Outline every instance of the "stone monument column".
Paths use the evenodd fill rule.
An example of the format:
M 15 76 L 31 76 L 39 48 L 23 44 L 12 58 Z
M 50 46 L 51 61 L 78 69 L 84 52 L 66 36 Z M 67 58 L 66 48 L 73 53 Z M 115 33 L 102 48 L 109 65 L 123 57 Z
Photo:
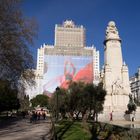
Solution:
M 126 64 L 124 63 L 123 62 L 121 46 L 121 40 L 118 31 L 116 27 L 115 22 L 111 21 L 108 24 L 106 31 L 106 34 L 104 42 L 104 73 L 102 78 L 105 90 L 107 91 L 106 99 L 104 105 L 104 113 L 107 119 L 108 114 L 113 111 L 113 119 L 116 120 L 123 120 L 124 118 L 124 114 L 127 109 L 127 105 L 129 101 L 129 94 L 131 93 L 130 89 L 129 80 L 128 68 Z

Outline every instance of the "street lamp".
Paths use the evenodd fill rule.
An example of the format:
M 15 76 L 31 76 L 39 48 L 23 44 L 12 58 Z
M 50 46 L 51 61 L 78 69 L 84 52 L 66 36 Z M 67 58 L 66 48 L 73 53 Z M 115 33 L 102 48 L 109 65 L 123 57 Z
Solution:
M 60 89 L 58 86 L 56 89 L 56 121 L 58 121 L 58 93 Z

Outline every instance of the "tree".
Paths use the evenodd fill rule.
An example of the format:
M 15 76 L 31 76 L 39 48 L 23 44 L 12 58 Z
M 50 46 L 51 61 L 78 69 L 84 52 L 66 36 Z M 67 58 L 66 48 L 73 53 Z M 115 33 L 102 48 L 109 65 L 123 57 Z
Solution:
M 11 89 L 10 84 L 8 81 L 0 81 L 0 96 L 1 94 L 0 99 L 0 112 L 5 111 L 12 111 L 14 109 L 18 110 L 20 106 L 19 101 L 19 99 L 17 97 L 17 90 L 13 89 Z
M 98 113 L 102 111 L 103 110 L 103 106 L 106 94 L 106 92 L 103 88 L 103 84 L 101 83 L 97 86 L 91 83 L 87 83 L 87 84 L 81 82 L 75 83 L 77 82 L 74 82 L 70 84 L 69 88 L 71 92 L 70 96 L 69 109 L 70 113 L 71 111 L 72 116 L 75 111 L 77 116 L 80 114 L 78 113 L 82 113 L 82 117 L 83 119 L 87 119 L 89 113 L 90 115 L 93 111 L 93 119 L 97 118 L 95 119 L 97 120 Z
M 137 108 L 135 103 L 134 102 L 132 95 L 129 95 L 129 102 L 127 106 L 128 107 L 128 111 L 126 112 L 131 113 L 134 111 L 136 111 L 136 107 Z
M 29 19 L 24 18 L 20 9 L 20 0 L 0 0 L 0 73 L 0 80 L 7 81 L 9 81 L 11 88 L 15 89 L 19 89 L 19 87 L 24 86 L 25 83 L 31 84 L 31 86 L 34 82 L 34 75 L 32 71 L 32 70 L 27 71 L 27 69 L 31 69 L 33 65 L 33 59 L 28 47 L 29 45 L 33 45 L 33 39 L 36 35 L 37 27 L 34 21 Z
M 32 103 L 32 107 L 37 107 L 39 105 L 42 107 L 48 107 L 49 97 L 46 95 L 38 94 L 40 95 L 38 95 L 29 101 Z
M 60 88 L 59 91 L 54 92 L 54 93 L 51 99 L 51 105 L 52 109 L 55 112 L 59 111 L 64 119 L 66 113 L 70 115 L 69 116 L 72 120 L 75 115 L 77 120 L 79 116 L 79 114 L 82 114 L 82 118 L 84 122 L 85 121 L 88 119 L 88 115 L 92 113 L 94 120 L 96 117 L 96 121 L 97 119 L 98 113 L 102 111 L 105 98 L 106 92 L 103 88 L 103 86 L 101 82 L 98 86 L 96 86 L 91 83 L 90 85 L 89 83 L 87 84 L 83 82 L 72 82 L 69 84 L 69 88 L 66 90 Z M 57 101 L 57 96 L 58 98 L 58 104 Z
M 106 92 L 103 88 L 103 83 L 99 83 L 98 86 L 95 87 L 95 91 L 96 91 L 94 94 L 94 99 L 93 108 L 92 109 L 94 110 L 94 114 L 93 115 L 95 121 L 95 118 L 97 122 L 98 120 L 98 112 L 99 114 L 102 110 L 103 112 L 103 107 L 105 99 L 106 93 Z
M 58 113 L 60 112 L 61 113 L 63 118 L 64 118 L 67 111 L 67 95 L 66 92 L 68 91 L 62 88 L 57 87 L 55 92 L 53 94 L 50 100 L 50 106 L 54 116 L 55 116 L 57 120 L 58 118 Z
M 134 97 L 134 101 L 137 106 L 140 106 L 140 101 L 138 97 Z
M 70 90 L 69 96 L 70 100 L 69 98 L 68 109 L 69 111 L 71 116 L 73 116 L 75 113 L 77 119 L 79 115 L 81 112 L 83 116 L 84 115 L 86 110 L 87 110 L 87 106 L 86 102 L 87 102 L 89 101 L 85 99 L 87 99 L 87 95 L 85 91 L 84 90 L 84 89 L 86 85 L 84 82 L 80 82 L 80 81 L 78 82 L 71 82 L 69 86 L 69 92 Z
M 20 109 L 23 111 L 27 111 L 29 108 L 30 104 L 29 100 L 29 96 L 28 95 L 24 95 L 24 98 L 20 98 L 19 100 L 20 102 Z

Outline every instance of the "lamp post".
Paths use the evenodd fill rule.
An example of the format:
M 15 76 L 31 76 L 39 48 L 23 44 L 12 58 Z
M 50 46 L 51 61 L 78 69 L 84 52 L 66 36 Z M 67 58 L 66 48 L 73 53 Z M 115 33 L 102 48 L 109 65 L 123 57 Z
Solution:
M 58 92 L 60 89 L 58 86 L 56 89 L 56 121 L 58 121 Z

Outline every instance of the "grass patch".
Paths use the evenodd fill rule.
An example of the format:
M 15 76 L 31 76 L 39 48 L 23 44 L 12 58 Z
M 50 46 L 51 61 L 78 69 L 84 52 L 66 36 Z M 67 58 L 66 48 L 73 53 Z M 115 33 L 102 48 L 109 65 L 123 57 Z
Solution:
M 95 139 L 104 140 L 139 140 L 140 138 L 140 129 L 133 129 L 121 127 L 109 124 L 97 122 L 91 122 L 83 124 L 82 122 L 78 121 L 67 121 L 63 120 L 56 124 L 55 130 L 56 130 L 57 139 L 60 140 L 97 140 Z
M 91 136 L 90 132 L 86 131 L 85 130 L 83 127 L 81 122 L 77 122 L 73 121 L 75 122 L 69 121 L 61 121 L 63 122 L 59 122 L 56 126 L 56 130 L 57 136 L 58 139 L 69 140 L 90 140 Z

